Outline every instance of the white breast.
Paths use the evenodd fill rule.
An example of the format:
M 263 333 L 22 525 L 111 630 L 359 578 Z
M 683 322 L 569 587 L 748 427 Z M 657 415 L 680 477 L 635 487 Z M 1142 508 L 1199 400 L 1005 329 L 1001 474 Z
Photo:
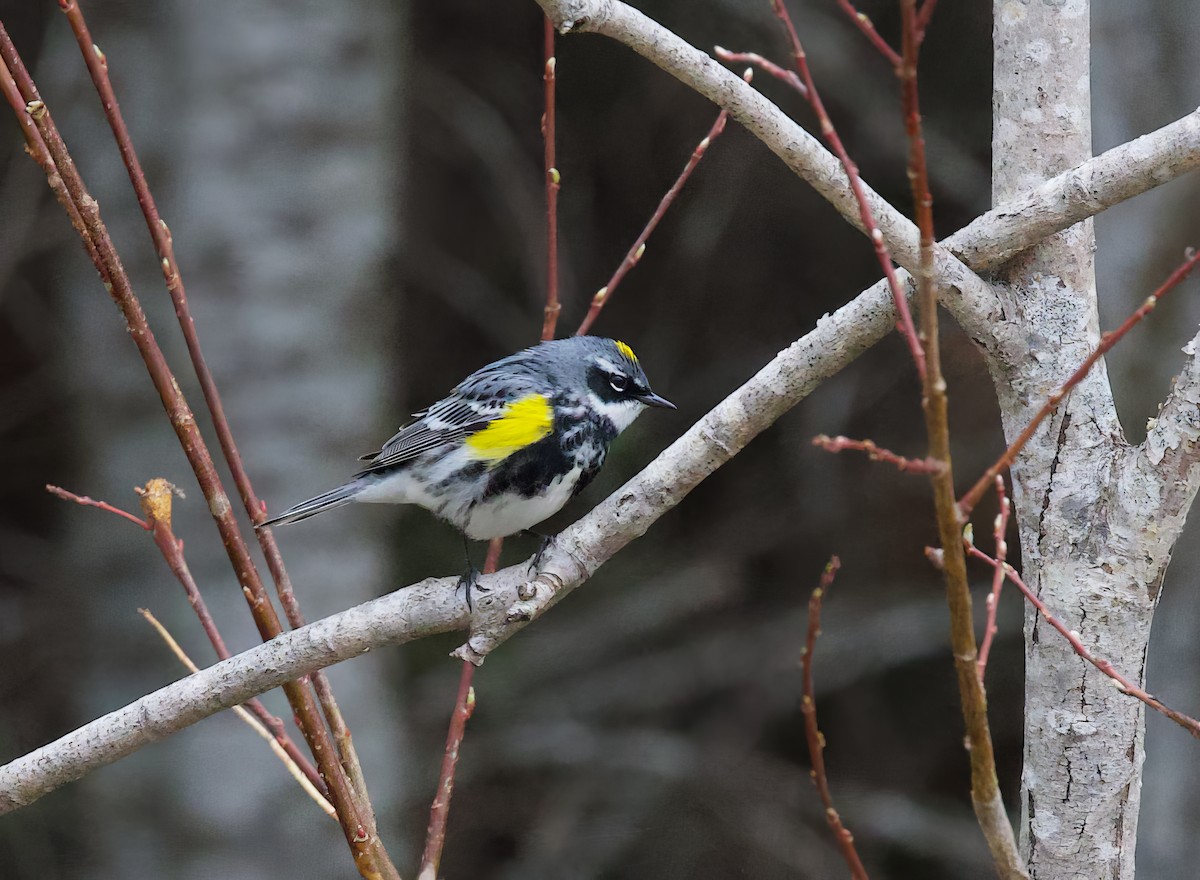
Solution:
M 577 467 L 552 481 L 543 494 L 528 498 L 515 495 L 500 496 L 481 501 L 472 506 L 463 529 L 469 538 L 476 540 L 489 540 L 496 537 L 505 537 L 533 527 L 558 512 L 570 500 L 582 469 Z

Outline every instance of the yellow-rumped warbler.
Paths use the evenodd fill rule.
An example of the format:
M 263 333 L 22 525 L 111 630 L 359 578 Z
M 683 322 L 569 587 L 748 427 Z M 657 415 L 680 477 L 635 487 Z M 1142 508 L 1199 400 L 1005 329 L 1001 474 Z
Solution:
M 523 532 L 553 515 L 592 480 L 602 466 L 610 443 L 648 406 L 675 408 L 671 403 L 653 392 L 633 350 L 623 342 L 585 335 L 545 342 L 490 364 L 467 377 L 447 397 L 419 413 L 378 451 L 361 458 L 371 463 L 346 484 L 301 503 L 260 524 L 266 526 L 294 522 L 352 502 L 405 503 L 420 505 L 459 529 L 467 539 L 487 540 Z M 468 559 L 468 573 L 464 578 L 468 600 L 474 575 Z

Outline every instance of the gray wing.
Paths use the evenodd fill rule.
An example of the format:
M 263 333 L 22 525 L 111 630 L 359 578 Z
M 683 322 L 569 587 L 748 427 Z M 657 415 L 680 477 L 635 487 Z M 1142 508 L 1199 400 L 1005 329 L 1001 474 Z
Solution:
M 508 402 L 537 390 L 532 377 L 500 369 L 502 361 L 484 368 L 466 379 L 447 397 L 427 409 L 413 414 L 416 421 L 403 427 L 376 452 L 361 457 L 360 461 L 371 462 L 359 474 L 365 474 L 402 464 L 430 451 L 456 446 L 500 416 Z

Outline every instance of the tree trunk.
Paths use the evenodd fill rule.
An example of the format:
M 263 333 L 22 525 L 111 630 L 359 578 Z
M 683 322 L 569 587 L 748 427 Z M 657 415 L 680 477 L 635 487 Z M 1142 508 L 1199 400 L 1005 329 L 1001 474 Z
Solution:
M 1132 456 L 1118 422 L 1106 371 L 1100 363 L 1043 427 L 1012 468 L 1025 578 L 1041 598 L 1097 654 L 1140 683 L 1159 580 L 1170 553 L 1136 547 L 1139 525 L 1125 491 L 1123 466 Z M 1086 663 L 1030 608 L 1026 618 L 1026 703 L 1021 838 L 1031 877 L 1047 880 L 1079 876 L 1133 879 L 1144 731 L 1142 705 L 1117 691 L 1109 680 Z M 1091 156 L 1089 2 L 1085 0 L 1040 4 L 996 0 L 995 12 L 993 194 L 996 203 Z M 1092 224 L 1089 220 L 1044 242 L 1006 266 L 1000 280 L 1008 319 L 1018 321 L 1028 336 L 1029 357 L 1021 363 L 992 366 L 1009 440 L 1099 341 Z

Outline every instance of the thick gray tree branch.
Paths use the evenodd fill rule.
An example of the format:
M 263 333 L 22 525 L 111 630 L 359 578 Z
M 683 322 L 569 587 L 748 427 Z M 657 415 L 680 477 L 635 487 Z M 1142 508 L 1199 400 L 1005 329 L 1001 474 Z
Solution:
M 511 567 L 482 581 L 493 590 L 478 603 L 475 618 L 468 618 L 451 579 L 427 580 L 280 637 L 140 699 L 0 769 L 0 813 L 15 809 L 70 781 L 202 719 L 303 674 L 388 644 L 397 644 L 441 632 L 471 629 L 470 638 L 456 653 L 479 663 L 488 653 L 571 591 L 623 546 L 645 532 L 654 521 L 782 414 L 889 332 L 896 321 L 890 297 L 882 282 L 861 294 L 783 352 L 688 431 L 646 469 L 580 521 L 563 532 L 546 554 L 541 575 L 532 583 L 523 565 Z M 1179 175 L 1200 163 L 1200 112 L 1081 165 L 984 215 L 944 244 L 953 249 L 961 243 L 965 259 L 992 266 L 1034 243 L 1027 226 L 1014 222 L 1018 203 L 1038 217 L 1037 235 L 1058 231 L 1097 211 Z M 1125 166 L 1128 179 L 1115 172 Z
M 222 710 L 243 703 L 251 697 L 320 668 L 357 656 L 382 645 L 399 643 L 465 626 L 466 618 L 461 596 L 455 597 L 456 578 L 428 580 L 284 634 L 154 692 L 0 768 L 0 814 L 10 812 L 91 771 L 111 763 Z
M 1122 202 L 1200 167 L 1200 108 L 1174 122 L 1110 150 L 1015 197 L 959 230 L 942 243 L 978 273 L 990 270 L 1054 234 Z M 997 248 L 998 240 L 1011 243 Z

